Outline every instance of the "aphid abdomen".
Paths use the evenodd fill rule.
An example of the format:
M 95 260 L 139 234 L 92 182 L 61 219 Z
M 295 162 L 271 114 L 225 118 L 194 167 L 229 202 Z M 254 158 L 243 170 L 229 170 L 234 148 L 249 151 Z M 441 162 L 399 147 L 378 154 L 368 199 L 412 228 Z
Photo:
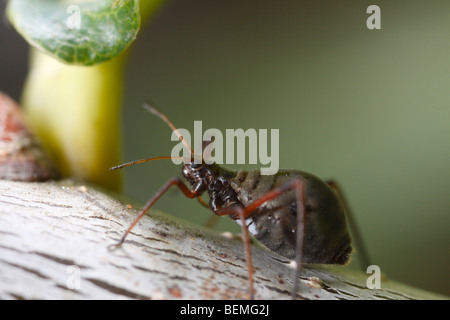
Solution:
M 279 187 L 294 179 L 301 180 L 305 188 L 305 234 L 303 250 L 303 262 L 308 263 L 331 264 L 344 264 L 348 261 L 351 250 L 351 240 L 347 228 L 344 211 L 336 195 L 324 181 L 308 173 L 294 170 L 283 170 L 272 176 L 266 176 L 260 175 L 258 170 L 252 170 L 247 172 L 239 171 L 235 178 L 231 179 L 231 186 L 236 192 L 237 197 L 243 205 L 247 206 L 273 188 Z M 273 199 L 262 205 L 248 217 L 247 224 L 249 231 L 267 248 L 289 259 L 294 259 L 296 254 L 297 218 L 296 198 L 293 189 Z

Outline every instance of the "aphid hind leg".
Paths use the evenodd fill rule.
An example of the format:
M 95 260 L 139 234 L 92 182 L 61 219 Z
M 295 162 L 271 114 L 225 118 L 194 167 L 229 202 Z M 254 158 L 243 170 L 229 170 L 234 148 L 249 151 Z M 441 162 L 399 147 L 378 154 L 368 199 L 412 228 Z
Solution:
M 266 202 L 274 199 L 282 195 L 291 190 L 295 190 L 297 206 L 297 224 L 296 247 L 296 254 L 295 259 L 296 265 L 296 269 L 294 281 L 294 287 L 292 293 L 292 298 L 295 299 L 299 288 L 299 278 L 302 266 L 303 252 L 305 211 L 304 198 L 304 186 L 302 181 L 298 179 L 294 179 L 280 186 L 269 191 L 261 197 L 246 207 L 244 208 L 235 206 L 221 209 L 215 213 L 220 216 L 225 215 L 233 215 L 237 213 L 242 223 L 243 239 L 246 252 L 249 274 L 250 290 L 252 298 L 253 296 L 253 272 L 250 248 L 250 243 L 247 226 L 245 222 L 248 216 Z
M 363 272 L 365 272 L 367 267 L 371 264 L 367 249 L 366 248 L 363 241 L 353 214 L 348 203 L 340 186 L 337 182 L 332 180 L 328 180 L 327 183 L 337 194 L 344 208 L 348 222 L 358 250 L 358 254 L 360 262 Z
M 124 242 L 126 237 L 138 222 L 154 204 L 169 188 L 173 186 L 177 186 L 183 193 L 186 197 L 191 198 L 195 198 L 199 196 L 196 192 L 191 191 L 187 185 L 178 177 L 174 177 L 167 182 L 155 193 L 151 199 L 150 198 L 140 211 L 135 219 L 125 232 L 121 239 L 115 246 L 120 246 Z

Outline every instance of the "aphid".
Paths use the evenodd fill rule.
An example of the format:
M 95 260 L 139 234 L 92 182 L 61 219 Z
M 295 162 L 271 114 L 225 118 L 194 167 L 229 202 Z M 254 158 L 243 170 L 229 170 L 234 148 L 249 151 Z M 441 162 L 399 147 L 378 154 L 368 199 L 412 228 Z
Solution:
M 325 182 L 310 173 L 296 170 L 280 170 L 274 175 L 261 175 L 259 170 L 242 171 L 231 171 L 216 164 L 194 163 L 195 155 L 191 155 L 191 160 L 183 165 L 181 171 L 191 188 L 176 176 L 165 183 L 143 207 L 134 221 L 126 231 L 117 246 L 122 244 L 129 232 L 163 194 L 172 186 L 178 187 L 187 198 L 196 198 L 218 216 L 228 216 L 241 225 L 248 269 L 250 299 L 254 298 L 253 274 L 249 232 L 264 246 L 286 258 L 296 261 L 296 269 L 292 294 L 294 299 L 298 291 L 302 263 L 319 264 L 347 264 L 352 251 L 351 238 L 347 227 L 346 216 L 349 210 L 337 185 L 333 182 Z M 149 105 L 144 105 L 148 110 L 162 119 L 178 136 L 188 150 L 192 150 L 169 119 L 157 109 Z M 173 159 L 169 156 L 164 156 L 133 161 L 111 168 L 113 170 L 144 162 L 160 159 Z M 209 196 L 209 204 L 204 203 L 201 197 L 206 191 Z

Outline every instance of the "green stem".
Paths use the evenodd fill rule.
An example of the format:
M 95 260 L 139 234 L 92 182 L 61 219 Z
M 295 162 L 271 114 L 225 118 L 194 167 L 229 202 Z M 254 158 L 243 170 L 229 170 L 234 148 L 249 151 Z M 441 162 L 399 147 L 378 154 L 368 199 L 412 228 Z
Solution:
M 33 128 L 61 172 L 65 176 L 74 176 L 89 180 L 113 190 L 120 190 L 120 173 L 109 173 L 108 168 L 118 163 L 120 157 L 121 143 L 120 115 L 122 96 L 122 76 L 125 57 L 120 56 L 101 64 L 90 67 L 73 66 L 64 64 L 42 52 L 32 48 L 31 55 L 31 68 L 23 91 L 22 104 Z
M 123 73 L 127 58 L 129 49 L 109 61 L 89 67 L 75 66 L 62 63 L 35 49 L 31 49 L 30 71 L 25 84 L 22 98 L 22 102 L 32 127 L 64 176 L 73 176 L 90 181 L 114 191 L 120 191 L 122 183 L 121 173 L 117 171 L 108 171 L 109 168 L 116 165 L 120 162 L 122 150 L 121 112 L 123 89 Z M 147 20 L 163 0 L 146 1 L 140 2 L 141 21 Z

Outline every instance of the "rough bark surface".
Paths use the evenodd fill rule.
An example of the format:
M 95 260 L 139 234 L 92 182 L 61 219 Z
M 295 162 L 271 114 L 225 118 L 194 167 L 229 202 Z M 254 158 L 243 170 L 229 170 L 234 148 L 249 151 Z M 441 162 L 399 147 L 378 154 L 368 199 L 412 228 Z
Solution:
M 247 271 L 242 243 L 239 239 L 229 239 L 206 229 L 198 227 L 156 211 L 142 219 L 120 248 L 112 249 L 138 211 L 92 187 L 71 181 L 40 183 L 31 183 L 0 181 L 0 299 L 248 299 Z M 371 290 L 366 287 L 367 274 L 352 272 L 342 267 L 306 266 L 302 275 L 298 298 L 313 299 L 428 299 L 447 298 L 384 279 L 381 283 L 381 289 Z M 256 299 L 290 299 L 293 283 L 293 270 L 285 259 L 264 249 L 253 246 L 252 250 L 254 263 Z

